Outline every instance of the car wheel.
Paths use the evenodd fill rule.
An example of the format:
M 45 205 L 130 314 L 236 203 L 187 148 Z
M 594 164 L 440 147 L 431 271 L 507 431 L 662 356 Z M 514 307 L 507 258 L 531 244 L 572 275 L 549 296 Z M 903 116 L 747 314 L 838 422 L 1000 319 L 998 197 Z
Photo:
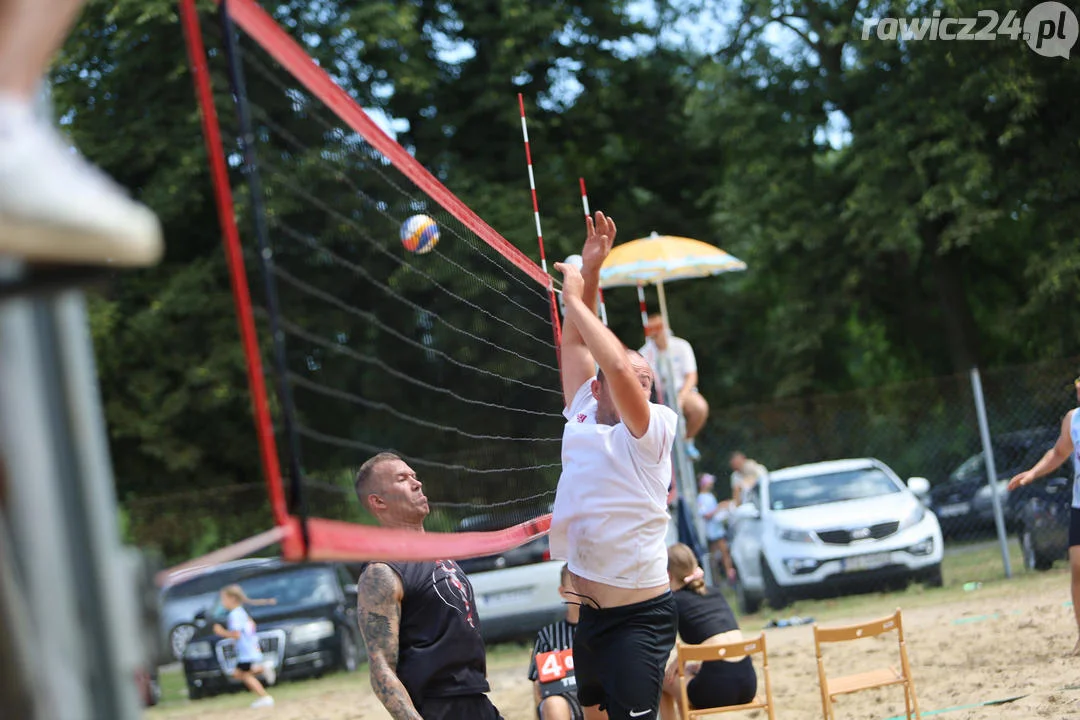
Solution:
M 1030 530 L 1026 528 L 1022 528 L 1020 532 L 1020 541 L 1024 564 L 1028 570 L 1037 571 L 1042 571 L 1049 570 L 1053 564 L 1053 559 L 1044 556 L 1040 554 L 1035 546 L 1034 538 Z
M 735 584 L 735 591 L 736 599 L 739 609 L 742 614 L 755 614 L 760 608 L 761 602 L 761 598 L 751 593 L 746 590 L 743 582 L 740 581 Z
M 922 572 L 922 584 L 928 588 L 938 588 L 943 587 L 943 582 L 942 565 L 939 563 Z
M 339 668 L 345 672 L 351 673 L 355 671 L 359 664 L 359 655 L 357 645 L 352 636 L 348 631 L 343 628 L 338 630 L 339 650 Z
M 182 623 L 175 626 L 169 633 L 169 639 L 170 651 L 174 660 L 182 660 L 184 653 L 188 644 L 195 634 L 196 630 L 195 626 L 189 623 Z
M 777 583 L 765 558 L 762 556 L 761 561 L 765 599 L 766 603 L 774 610 L 780 610 L 787 606 L 790 602 L 782 587 Z

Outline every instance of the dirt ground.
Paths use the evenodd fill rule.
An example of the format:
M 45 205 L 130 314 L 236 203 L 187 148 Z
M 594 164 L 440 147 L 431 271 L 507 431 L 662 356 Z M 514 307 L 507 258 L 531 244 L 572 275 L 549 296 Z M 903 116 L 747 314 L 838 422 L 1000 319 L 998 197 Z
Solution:
M 900 601 L 905 604 L 904 623 L 920 709 L 926 714 L 947 716 L 950 720 L 1080 718 L 1080 659 L 1063 657 L 1075 641 L 1076 635 L 1066 573 L 1056 571 L 970 591 L 921 596 L 878 597 L 856 606 L 860 614 L 829 618 L 821 624 L 852 622 L 888 613 Z M 191 718 L 272 718 L 276 720 L 383 720 L 389 717 L 372 695 L 366 673 L 275 687 L 278 706 L 269 712 L 246 709 L 249 697 L 242 695 L 194 703 L 183 702 L 151 711 L 148 717 L 175 720 Z M 767 631 L 776 717 L 795 720 L 822 717 L 811 627 L 803 626 Z M 492 698 L 507 720 L 534 720 L 530 687 L 524 679 L 528 658 L 524 651 L 499 652 L 491 667 Z M 896 664 L 895 635 L 825 648 L 826 669 L 831 673 L 844 674 Z M 884 720 L 904 713 L 902 690 L 891 688 L 842 697 L 837 706 L 837 719 Z M 759 618 L 749 618 L 743 628 L 748 635 L 762 624 Z M 1021 696 L 1020 700 L 994 706 L 978 706 L 982 703 Z M 763 718 L 760 712 L 740 716 Z

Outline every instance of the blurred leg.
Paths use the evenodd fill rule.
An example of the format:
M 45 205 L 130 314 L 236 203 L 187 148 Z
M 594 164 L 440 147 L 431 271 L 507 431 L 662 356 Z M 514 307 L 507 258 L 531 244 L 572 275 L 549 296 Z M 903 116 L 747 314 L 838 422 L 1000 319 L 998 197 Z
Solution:
M 688 439 L 693 439 L 700 431 L 704 425 L 708 417 L 709 409 L 707 401 L 698 392 L 691 392 L 687 396 L 682 406 L 682 411 L 686 421 L 686 433 Z
M 561 696 L 555 695 L 544 699 L 540 705 L 540 714 L 541 720 L 572 720 L 571 707 L 567 700 Z
M 29 103 L 33 97 L 53 55 L 63 42 L 83 0 L 0 0 L 0 100 L 5 95 L 17 97 Z
M 1069 555 L 1071 574 L 1071 593 L 1075 618 L 1077 623 L 1078 633 L 1078 640 L 1071 654 L 1076 655 L 1080 655 L 1080 546 L 1071 546 L 1069 549 Z

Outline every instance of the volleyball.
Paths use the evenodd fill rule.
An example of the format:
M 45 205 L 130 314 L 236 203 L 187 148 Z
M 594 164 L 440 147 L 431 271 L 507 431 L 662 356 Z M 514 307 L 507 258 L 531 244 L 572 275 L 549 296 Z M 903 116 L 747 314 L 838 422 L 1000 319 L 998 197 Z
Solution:
M 430 252 L 437 244 L 439 240 L 439 231 L 438 226 L 434 219 L 426 215 L 420 214 L 409 217 L 402 225 L 400 231 L 400 240 L 407 251 L 422 254 Z

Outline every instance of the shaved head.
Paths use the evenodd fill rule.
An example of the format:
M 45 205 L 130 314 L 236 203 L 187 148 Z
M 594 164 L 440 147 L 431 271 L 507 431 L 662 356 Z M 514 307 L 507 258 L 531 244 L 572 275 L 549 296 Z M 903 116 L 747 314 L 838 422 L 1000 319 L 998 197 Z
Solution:
M 378 494 L 381 488 L 379 467 L 391 461 L 401 461 L 401 457 L 391 452 L 381 452 L 365 461 L 358 470 L 354 483 L 354 487 L 357 497 L 366 510 L 371 510 L 367 500 L 371 494 Z
M 429 504 L 414 470 L 396 453 L 382 452 L 365 461 L 357 473 L 355 484 L 356 494 L 364 508 L 374 515 L 380 524 L 386 527 L 399 527 L 422 530 L 424 520 L 430 511 Z

